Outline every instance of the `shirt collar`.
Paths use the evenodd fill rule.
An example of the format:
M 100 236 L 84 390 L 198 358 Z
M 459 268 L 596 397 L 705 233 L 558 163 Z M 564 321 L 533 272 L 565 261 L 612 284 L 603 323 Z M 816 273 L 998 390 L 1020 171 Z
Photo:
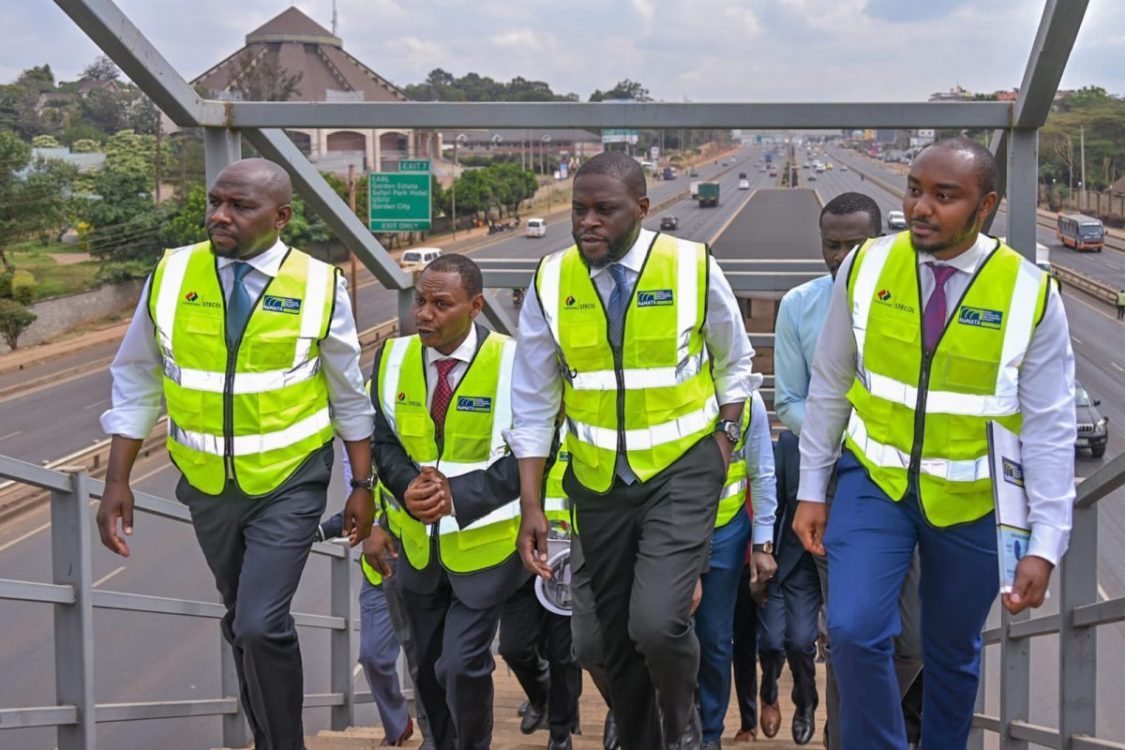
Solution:
M 980 263 L 993 249 L 996 245 L 996 239 L 984 234 L 979 234 L 975 243 L 968 250 L 949 260 L 939 260 L 930 255 L 917 253 L 917 260 L 920 265 L 933 262 L 938 265 L 944 265 L 952 267 L 958 271 L 971 275 L 975 272 Z
M 269 249 L 241 262 L 246 262 L 254 269 L 272 278 L 277 276 L 288 249 L 284 242 L 279 238 L 276 243 Z M 218 267 L 221 271 L 233 263 L 241 259 L 218 256 Z
M 446 355 L 431 347 L 426 347 L 424 350 L 427 364 L 432 364 L 438 360 L 447 358 L 458 360 L 466 363 L 471 362 L 476 352 L 478 339 L 476 324 L 472 323 L 468 336 L 451 354 Z
M 643 267 L 647 256 L 648 248 L 652 244 L 655 233 L 642 227 L 636 240 L 630 249 L 621 259 L 616 262 L 638 275 Z M 590 272 L 591 278 L 595 278 L 608 269 L 608 265 L 597 268 L 591 268 Z

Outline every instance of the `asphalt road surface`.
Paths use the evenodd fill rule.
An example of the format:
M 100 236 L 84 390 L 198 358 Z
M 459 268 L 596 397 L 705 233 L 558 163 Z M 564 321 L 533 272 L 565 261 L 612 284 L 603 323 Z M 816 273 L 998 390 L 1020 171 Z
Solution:
M 98 702 L 219 697 L 219 632 L 213 620 L 95 610 L 95 690 Z M 820 203 L 809 190 L 774 190 L 778 182 L 756 168 L 762 150 L 746 148 L 725 169 L 719 207 L 702 210 L 686 199 L 661 212 L 679 217 L 679 235 L 712 243 L 718 257 L 817 258 L 815 225 Z M 108 398 L 109 382 L 103 366 L 69 382 L 0 403 L 0 452 L 37 462 L 57 458 L 102 437 L 96 421 Z M 140 515 L 132 542 L 133 556 L 122 560 L 102 548 L 93 534 L 93 578 L 98 588 L 209 601 L 218 599 L 193 535 L 187 525 Z M 1125 425 L 1125 326 L 1114 321 L 1111 309 L 1066 292 L 1079 376 L 1110 418 L 1111 436 L 1105 460 L 1079 456 L 1078 474 L 1084 477 L 1125 448 L 1125 437 L 1115 425 Z M 10 678 L 0 683 L 0 707 L 53 704 L 53 653 L 50 605 L 0 602 L 5 638 L 0 641 L 0 669 Z M 194 749 L 220 745 L 218 718 L 200 718 L 99 725 L 98 738 L 103 747 Z M 47 582 L 50 576 L 50 542 L 46 510 L 38 510 L 0 528 L 0 577 Z M 1125 594 L 1125 548 L 1119 542 L 1125 529 L 1121 492 L 1100 505 L 1100 583 L 1110 597 Z M 1038 639 L 1033 645 L 1033 721 L 1054 724 L 1057 648 L 1051 639 Z M 546 239 L 513 237 L 476 253 L 481 257 L 535 258 L 571 243 L 567 222 L 550 223 Z M 1102 668 L 1098 692 L 1102 737 L 1125 740 L 1125 718 L 1116 708 L 1125 692 L 1125 677 L 1117 670 Z M 301 628 L 307 692 L 328 692 L 328 633 Z M 294 611 L 324 613 L 328 608 L 326 561 L 314 556 L 295 598 Z M 833 171 L 812 185 L 824 200 L 850 188 L 870 193 L 887 211 L 901 201 L 850 172 Z M 177 473 L 161 456 L 137 466 L 136 489 L 172 498 Z M 394 315 L 394 296 L 372 282 L 360 290 L 361 329 Z M 49 750 L 55 746 L 53 729 L 0 731 L 0 750 Z M 1101 628 L 1098 659 L 1104 666 L 1125 663 L 1125 638 L 1121 625 Z M 691 177 L 651 185 L 654 203 L 686 190 Z M 305 710 L 308 732 L 327 727 L 328 710 Z M 337 482 L 330 495 L 329 512 L 340 506 L 344 492 Z M 993 648 L 988 666 L 994 696 L 998 655 Z M 747 172 L 751 189 L 737 191 L 737 173 Z M 724 171 L 720 165 L 702 169 L 700 180 Z M 361 708 L 359 721 L 373 721 L 373 708 Z M 3 436 L 18 429 L 22 434 L 4 441 Z M 645 220 L 654 229 L 661 215 Z M 106 353 L 91 352 L 92 361 Z M 1057 595 L 1047 607 L 1057 607 Z

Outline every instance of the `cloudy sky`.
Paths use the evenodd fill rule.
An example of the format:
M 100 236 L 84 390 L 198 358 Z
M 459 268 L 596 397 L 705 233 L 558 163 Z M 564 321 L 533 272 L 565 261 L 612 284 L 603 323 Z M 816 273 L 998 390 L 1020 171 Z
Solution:
M 594 89 L 607 89 L 626 77 L 643 83 L 656 99 L 704 101 L 912 101 L 958 84 L 977 92 L 1018 86 L 1043 8 L 1043 0 L 569 0 L 336 0 L 344 48 L 395 84 L 417 83 L 438 66 L 457 75 L 472 71 L 504 81 L 516 76 L 547 81 L 555 91 L 587 97 Z M 118 4 L 186 78 L 194 77 L 239 48 L 246 34 L 293 3 L 327 28 L 331 23 L 333 0 L 117 0 Z M 0 25 L 6 42 L 0 46 L 0 82 L 10 81 L 25 67 L 49 62 L 59 79 L 75 78 L 99 51 L 50 0 L 0 0 Z M 1089 9 L 1062 82 L 1064 89 L 1094 84 L 1125 95 L 1125 29 L 1119 13 L 1121 0 L 1089 0 Z

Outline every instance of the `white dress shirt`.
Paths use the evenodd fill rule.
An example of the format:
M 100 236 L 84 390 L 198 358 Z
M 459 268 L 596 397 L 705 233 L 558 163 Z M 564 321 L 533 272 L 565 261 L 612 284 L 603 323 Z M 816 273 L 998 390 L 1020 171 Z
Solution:
M 752 544 L 763 544 L 773 540 L 777 500 L 774 455 L 769 416 L 759 392 L 754 391 L 750 405 L 752 410 L 749 432 L 744 445 L 743 454 L 747 464 L 753 514 Z
M 1056 565 L 1067 547 L 1074 497 L 1074 450 L 1076 430 L 1074 403 L 1074 360 L 1064 308 L 1057 289 L 1052 284 L 1041 321 L 1035 329 L 1019 373 L 1018 397 L 1022 416 L 1021 443 L 1032 535 L 1027 554 L 1037 555 Z M 822 503 L 852 408 L 846 397 L 856 374 L 857 356 L 847 296 L 847 282 L 856 251 L 852 252 L 842 264 L 834 284 L 829 310 L 815 355 L 800 444 L 801 474 L 798 500 Z M 981 234 L 972 248 L 947 262 L 919 253 L 918 264 L 931 262 L 956 268 L 946 283 L 947 321 L 968 286 L 979 264 L 994 249 L 997 240 Z M 927 303 L 935 285 L 931 268 L 919 267 L 922 306 Z
M 533 282 L 527 292 L 520 312 L 518 342 L 513 373 L 512 404 L 515 426 L 505 435 L 516 458 L 547 457 L 555 434 L 555 423 L 561 404 L 563 386 L 559 370 L 556 344 L 544 317 Z M 712 361 L 716 395 L 720 405 L 747 400 L 761 382 L 761 376 L 752 372 L 753 350 L 746 334 L 742 315 L 734 295 L 717 262 L 710 258 L 704 338 Z M 654 232 L 642 229 L 632 247 L 618 263 L 624 267 L 631 287 L 635 286 L 655 236 Z M 607 267 L 589 269 L 591 278 L 603 302 L 607 304 L 614 285 L 613 277 Z
M 101 415 L 101 426 L 106 434 L 138 439 L 146 438 L 163 411 L 162 355 L 156 342 L 154 326 L 148 312 L 150 277 L 146 282 L 132 320 L 110 368 L 113 381 L 110 408 Z M 333 424 L 337 434 L 345 441 L 368 439 L 372 432 L 374 409 L 367 394 L 359 365 L 360 349 L 345 282 L 341 273 L 337 279 L 336 298 L 327 336 L 319 342 L 320 366 L 326 377 Z M 252 301 L 257 299 L 278 272 L 288 249 L 280 240 L 272 248 L 245 261 L 252 269 L 244 275 L 243 284 Z M 217 257 L 219 276 L 225 298 L 229 300 L 233 279 L 233 264 L 237 259 Z
M 455 391 L 474 357 L 477 347 L 478 337 L 475 323 L 470 326 L 469 333 L 465 340 L 448 356 L 431 347 L 423 347 L 427 389 L 426 398 L 427 410 L 432 402 L 433 393 L 438 381 L 439 374 L 435 363 L 440 360 L 452 359 L 457 361 L 447 376 L 451 391 Z

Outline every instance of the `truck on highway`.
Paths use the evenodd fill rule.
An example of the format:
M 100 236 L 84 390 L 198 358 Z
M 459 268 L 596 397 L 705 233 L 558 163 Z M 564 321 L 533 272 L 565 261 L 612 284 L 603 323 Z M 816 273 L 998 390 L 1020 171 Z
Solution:
M 689 185 L 689 192 L 691 200 L 698 200 L 698 189 L 702 181 L 692 181 Z
M 718 205 L 720 187 L 718 182 L 702 182 L 698 184 L 697 193 L 697 197 L 700 207 L 714 207 Z

